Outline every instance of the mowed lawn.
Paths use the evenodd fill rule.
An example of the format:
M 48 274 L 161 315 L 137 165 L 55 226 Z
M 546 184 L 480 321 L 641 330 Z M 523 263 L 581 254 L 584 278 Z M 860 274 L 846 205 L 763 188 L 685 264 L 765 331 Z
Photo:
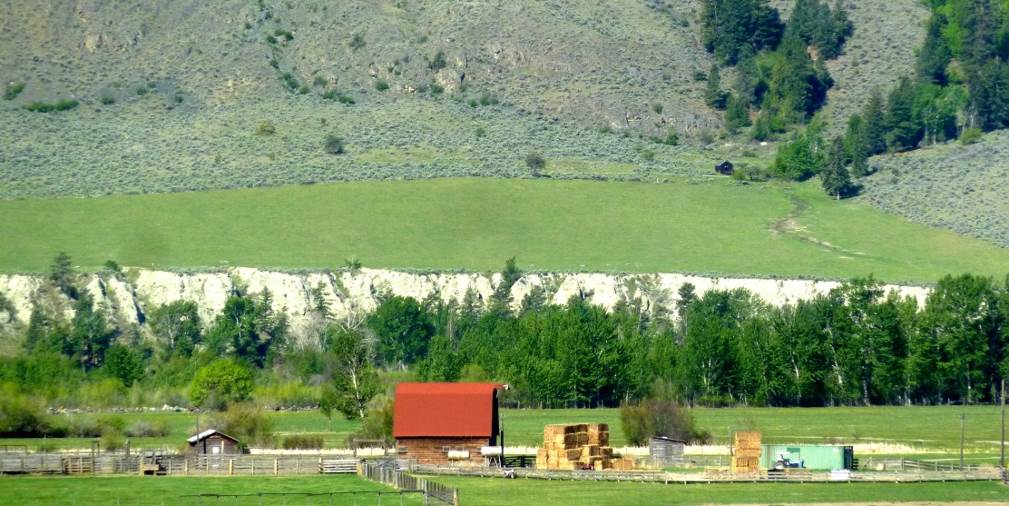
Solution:
M 618 182 L 470 178 L 404 181 L 377 181 L 192 193 L 5 201 L 0 202 L 0 271 L 45 271 L 56 253 L 66 250 L 83 269 L 95 269 L 111 258 L 122 265 L 152 268 L 203 268 L 233 265 L 297 269 L 343 267 L 345 259 L 355 258 L 372 268 L 498 270 L 510 256 L 516 256 L 521 267 L 532 270 L 573 271 L 683 272 L 790 277 L 846 278 L 871 274 L 888 281 L 934 282 L 944 274 L 967 272 L 1003 276 L 1009 272 L 1009 250 L 885 214 L 861 202 L 829 200 L 813 183 L 736 185 L 727 179 L 682 180 L 665 184 Z
M 141 477 L 135 476 L 89 477 L 39 476 L 22 477 L 10 476 L 0 477 L 0 505 L 25 506 L 43 505 L 66 506 L 106 505 L 169 506 L 212 505 L 348 505 L 401 504 L 408 505 L 419 505 L 424 503 L 420 494 L 401 494 L 392 488 L 351 475 L 331 475 L 327 476 L 249 477 Z M 230 494 L 225 497 L 195 497 L 199 494 Z
M 776 443 L 819 442 L 842 443 L 895 443 L 944 457 L 959 452 L 960 414 L 965 414 L 965 446 L 972 455 L 997 453 L 999 437 L 999 411 L 997 406 L 929 406 L 922 407 L 756 408 L 696 408 L 692 410 L 698 428 L 710 432 L 714 442 L 726 443 L 732 430 L 761 430 L 765 442 Z M 502 422 L 508 446 L 538 446 L 542 444 L 543 425 L 557 423 L 606 423 L 610 425 L 611 445 L 619 447 L 627 444 L 620 427 L 619 409 L 502 409 Z M 323 435 L 327 448 L 342 447 L 349 433 L 359 428 L 358 423 L 338 417 L 330 420 L 317 411 L 270 413 L 279 442 L 286 434 L 307 433 Z M 171 432 L 164 437 L 130 439 L 134 448 L 178 448 L 195 429 L 196 415 L 189 413 L 119 413 L 129 424 L 140 419 L 152 423 L 162 419 L 167 422 Z M 56 448 L 89 448 L 91 440 L 83 438 L 15 439 L 0 439 L 0 444 Z
M 858 484 L 796 484 L 790 483 L 669 485 L 653 483 L 566 481 L 550 481 L 526 479 L 450 478 L 437 477 L 433 480 L 458 488 L 461 503 L 467 506 L 488 506 L 504 504 L 602 505 L 609 506 L 633 505 L 708 504 L 855 503 L 878 504 L 900 502 L 1005 502 L 1009 501 L 1009 488 L 995 482 L 885 484 L 868 483 Z

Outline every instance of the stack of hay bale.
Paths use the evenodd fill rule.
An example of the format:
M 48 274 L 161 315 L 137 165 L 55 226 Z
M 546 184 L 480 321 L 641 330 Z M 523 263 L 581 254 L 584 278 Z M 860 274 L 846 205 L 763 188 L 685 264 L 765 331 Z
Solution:
M 761 432 L 737 432 L 734 434 L 733 453 L 731 463 L 731 469 L 733 473 L 759 473 L 761 450 Z
M 543 447 L 537 451 L 536 469 L 590 469 L 599 470 L 612 469 L 629 470 L 633 469 L 633 462 L 629 459 L 613 459 L 613 450 L 609 445 L 608 424 L 556 424 L 545 426 Z

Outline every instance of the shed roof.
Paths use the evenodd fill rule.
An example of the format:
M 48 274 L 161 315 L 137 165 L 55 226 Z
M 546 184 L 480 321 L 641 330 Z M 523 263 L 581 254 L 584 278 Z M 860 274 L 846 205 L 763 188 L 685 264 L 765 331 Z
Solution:
M 207 429 L 191 437 L 186 440 L 191 444 L 195 444 L 199 441 L 216 434 L 235 442 L 239 442 L 237 439 L 221 432 L 215 429 Z
M 408 437 L 492 437 L 496 426 L 495 391 L 503 386 L 499 384 L 489 383 L 401 383 L 396 386 L 393 435 L 397 438 Z

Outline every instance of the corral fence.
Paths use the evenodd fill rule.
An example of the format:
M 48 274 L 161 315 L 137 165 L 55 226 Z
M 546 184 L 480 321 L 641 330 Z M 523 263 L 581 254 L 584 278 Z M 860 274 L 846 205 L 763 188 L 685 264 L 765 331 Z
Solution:
M 0 454 L 0 475 L 7 474 L 143 474 L 166 475 L 207 475 L 230 476 L 267 475 L 352 474 L 357 472 L 358 459 L 354 459 L 309 455 L 225 455 L 209 456 L 122 454 L 81 453 L 77 454 Z
M 415 464 L 410 467 L 411 472 L 426 475 L 472 476 L 506 478 L 520 478 L 552 480 L 607 481 L 664 483 L 668 484 L 717 483 L 793 482 L 798 483 L 821 482 L 887 482 L 891 483 L 965 481 L 992 481 L 1001 479 L 1001 473 L 997 467 L 981 467 L 971 470 L 897 470 L 862 472 L 845 471 L 839 472 L 800 470 L 785 472 L 732 473 L 724 470 L 709 470 L 704 472 L 682 473 L 655 471 L 575 471 L 523 469 L 507 469 L 484 467 L 454 467 Z
M 406 490 L 394 491 L 348 491 L 326 492 L 293 492 L 259 493 L 245 493 L 225 494 L 211 493 L 191 494 L 179 496 L 187 505 L 193 502 L 203 505 L 205 500 L 208 505 L 225 504 L 284 504 L 307 504 L 317 502 L 331 504 L 357 504 L 361 501 L 372 499 L 378 504 L 403 504 L 405 496 L 420 494 L 420 491 Z
M 364 478 L 391 486 L 402 491 L 418 491 L 424 494 L 425 500 L 432 499 L 444 504 L 454 506 L 459 506 L 459 496 L 458 489 L 411 475 L 393 462 L 376 463 L 368 462 L 362 462 L 359 466 L 358 474 Z

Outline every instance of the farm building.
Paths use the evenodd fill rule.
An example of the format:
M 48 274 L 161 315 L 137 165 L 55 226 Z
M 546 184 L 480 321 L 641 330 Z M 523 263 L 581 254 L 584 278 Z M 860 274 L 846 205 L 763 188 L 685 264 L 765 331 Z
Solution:
M 237 454 L 241 452 L 238 440 L 228 435 L 214 429 L 208 429 L 187 439 L 190 453 L 201 455 L 212 455 L 210 456 Z
M 666 466 L 683 462 L 686 443 L 684 441 L 662 436 L 654 436 L 649 439 L 649 452 L 653 465 L 662 466 Z
M 854 468 L 853 448 L 849 446 L 829 445 L 764 445 L 762 455 L 762 465 L 763 469 L 788 468 L 798 468 L 812 470 L 825 470 L 829 471 L 844 470 L 850 470 Z
M 496 445 L 499 429 L 498 395 L 504 385 L 488 383 L 401 383 L 396 387 L 393 427 L 393 433 L 400 457 L 427 464 L 468 463 L 481 458 L 481 447 Z

